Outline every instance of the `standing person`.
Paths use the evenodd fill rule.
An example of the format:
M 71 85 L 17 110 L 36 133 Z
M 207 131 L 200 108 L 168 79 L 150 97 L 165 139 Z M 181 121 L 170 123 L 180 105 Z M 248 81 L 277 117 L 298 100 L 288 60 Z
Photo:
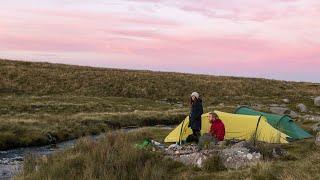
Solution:
M 209 121 L 211 124 L 210 132 L 209 133 L 218 141 L 223 141 L 225 136 L 225 127 L 223 122 L 221 121 L 216 113 L 209 113 Z
M 199 93 L 195 92 L 194 91 L 191 95 L 190 102 L 191 109 L 189 117 L 189 123 L 188 128 L 189 126 L 192 130 L 193 134 L 192 133 L 192 138 L 189 138 L 189 141 L 194 141 L 198 142 L 199 138 L 202 135 L 200 134 L 201 128 L 201 116 L 203 113 L 203 109 L 202 100 L 200 97 Z

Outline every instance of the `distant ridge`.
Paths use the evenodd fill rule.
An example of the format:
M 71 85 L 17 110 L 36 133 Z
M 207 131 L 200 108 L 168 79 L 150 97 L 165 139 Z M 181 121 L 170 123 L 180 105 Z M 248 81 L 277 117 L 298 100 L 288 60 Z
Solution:
M 320 83 L 294 82 L 254 78 L 231 77 L 223 76 L 203 75 L 169 72 L 158 72 L 146 70 L 133 70 L 121 69 L 101 68 L 82 66 L 58 64 L 4 60 L 0 60 L 0 94 L 31 95 L 55 95 L 64 94 L 90 96 L 106 96 L 129 97 L 137 97 L 153 99 L 167 99 L 175 101 L 183 100 L 193 91 L 198 91 L 208 99 L 237 98 L 247 96 L 264 97 L 268 96 L 279 97 L 315 96 L 320 94 Z

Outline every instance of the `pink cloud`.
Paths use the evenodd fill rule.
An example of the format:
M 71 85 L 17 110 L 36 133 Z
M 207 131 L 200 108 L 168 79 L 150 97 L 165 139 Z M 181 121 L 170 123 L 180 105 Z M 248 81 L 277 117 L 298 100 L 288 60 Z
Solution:
M 51 57 L 65 54 L 67 63 L 102 66 L 164 70 L 231 75 L 257 76 L 288 79 L 296 78 L 297 73 L 302 76 L 301 80 L 320 81 L 320 79 L 314 78 L 315 71 L 320 65 L 320 40 L 316 37 L 320 35 L 320 24 L 317 20 L 320 16 L 320 4 L 316 1 L 291 1 L 287 0 L 279 1 L 268 0 L 254 1 L 234 1 L 230 2 L 202 0 L 178 1 L 159 0 L 149 1 L 135 0 L 133 1 L 124 1 L 113 4 L 95 4 L 95 1 L 86 1 L 92 8 L 76 3 L 72 4 L 72 10 L 65 7 L 43 4 L 46 7 L 33 8 L 24 5 L 18 8 L 10 7 L 0 13 L 0 57 L 3 53 L 8 57 L 27 57 L 38 59 L 47 53 L 50 57 L 50 61 L 55 62 Z M 303 74 L 299 71 L 302 67 L 309 71 Z M 18 9 L 18 13 L 11 13 Z M 87 63 L 84 58 L 88 58 Z

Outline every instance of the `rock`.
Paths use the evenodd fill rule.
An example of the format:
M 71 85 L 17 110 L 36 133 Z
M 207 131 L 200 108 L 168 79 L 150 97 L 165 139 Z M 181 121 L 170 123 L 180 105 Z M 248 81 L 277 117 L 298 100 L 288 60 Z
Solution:
M 194 153 L 190 154 L 182 155 L 176 160 L 186 165 L 194 165 L 200 168 L 203 166 L 203 161 L 207 158 L 206 156 L 201 154 L 202 153 Z
M 297 112 L 296 114 L 296 112 L 291 110 L 289 114 L 286 115 L 288 115 L 292 118 L 297 118 L 299 116 Z
M 318 123 L 317 123 L 312 126 L 311 125 L 311 129 L 315 132 L 320 132 L 320 122 Z
M 173 155 L 190 154 L 196 152 L 200 151 L 199 150 L 199 147 L 196 145 L 192 144 L 188 144 L 186 145 L 181 145 L 183 146 L 175 145 L 171 145 L 167 148 L 165 149 L 165 153 L 169 155 Z
M 172 144 L 167 148 L 167 150 L 171 150 L 182 149 L 180 148 L 182 147 L 177 144 Z
M 309 121 L 316 122 L 320 122 L 320 116 L 310 115 L 307 115 L 303 116 L 303 119 Z
M 285 108 L 277 106 L 278 107 L 274 106 L 272 106 L 271 105 L 270 110 L 272 113 L 282 115 L 290 113 L 291 110 L 289 108 Z
M 273 148 L 272 153 L 272 157 L 274 158 L 278 158 L 286 156 L 288 154 L 287 151 L 282 148 L 278 147 L 274 147 L 276 148 Z
M 223 103 L 219 103 L 219 105 L 217 106 L 223 107 L 226 105 Z
M 290 103 L 290 100 L 288 99 L 282 99 L 282 102 L 286 103 Z
M 316 145 L 320 146 L 320 132 L 318 132 L 315 139 L 315 143 Z
M 244 141 L 241 141 L 237 143 L 233 145 L 232 144 L 232 148 L 246 148 L 248 146 L 248 142 Z
M 225 149 L 220 153 L 220 157 L 222 158 L 222 162 L 225 167 L 229 169 L 238 169 L 255 165 L 262 160 L 262 155 L 259 153 L 254 152 L 252 153 L 249 152 L 249 149 L 241 147 L 240 148 L 236 147 L 237 148 L 231 147 L 233 148 Z
M 183 106 L 182 102 L 180 105 L 180 103 L 175 105 L 179 108 L 182 108 Z
M 303 113 L 308 111 L 307 107 L 305 107 L 307 106 L 301 103 L 299 103 L 296 107 L 300 112 L 304 112 Z
M 314 101 L 314 105 L 318 107 L 320 107 L 320 96 L 319 96 L 315 98 Z
M 298 116 L 298 114 L 297 113 L 293 111 L 288 108 L 284 107 L 278 107 L 272 106 L 271 108 L 270 106 L 270 111 L 275 114 L 282 115 L 288 115 L 293 118 L 297 118 Z
M 277 104 L 272 104 L 268 105 L 271 107 L 281 107 Z
M 255 104 L 251 105 L 252 108 L 256 110 L 261 110 L 265 107 L 264 106 L 263 104 Z

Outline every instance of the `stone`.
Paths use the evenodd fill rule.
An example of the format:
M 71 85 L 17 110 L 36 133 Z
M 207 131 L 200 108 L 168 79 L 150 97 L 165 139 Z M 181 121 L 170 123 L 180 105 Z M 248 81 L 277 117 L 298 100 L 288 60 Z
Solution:
M 286 103 L 290 103 L 290 100 L 288 99 L 282 99 L 282 102 Z
M 268 106 L 273 107 L 280 107 L 280 105 L 278 104 L 271 104 Z
M 308 111 L 307 106 L 302 103 L 299 103 L 296 107 L 299 111 L 300 112 L 304 113 Z
M 174 160 L 182 163 L 188 166 L 193 165 L 191 166 L 196 166 L 200 168 L 204 167 L 203 166 L 204 161 L 209 157 L 212 155 L 208 154 L 207 154 L 203 152 L 194 152 L 194 153 L 178 155 L 179 156 L 170 156 L 168 157 Z
M 167 148 L 165 149 L 165 153 L 168 155 L 173 155 L 190 154 L 196 152 L 200 151 L 199 150 L 199 147 L 197 145 L 193 144 L 188 144 L 180 146 L 178 145 L 171 145 Z
M 248 142 L 244 141 L 241 141 L 237 143 L 233 145 L 232 144 L 232 148 L 246 148 L 248 146 Z
M 229 169 L 239 169 L 256 165 L 256 164 L 262 160 L 262 155 L 259 153 L 254 152 L 252 153 L 249 152 L 249 149 L 241 147 L 230 147 L 232 148 L 224 149 L 220 154 L 220 156 L 222 160 L 222 162 L 225 167 Z
M 315 132 L 320 132 L 320 122 L 318 123 L 317 123 L 311 126 L 311 129 Z
M 179 108 L 182 108 L 183 106 L 182 102 L 180 105 L 180 103 L 175 105 Z
M 277 106 L 272 106 L 271 105 L 270 110 L 272 113 L 282 115 L 290 113 L 290 109 L 289 108 L 285 108 Z
M 278 107 L 272 106 L 271 108 L 270 106 L 270 111 L 275 114 L 282 115 L 288 115 L 293 118 L 297 118 L 298 116 L 298 114 L 297 113 L 293 111 L 288 108 L 284 107 Z
M 260 110 L 265 107 L 264 106 L 263 104 L 262 104 L 254 104 L 253 103 L 252 108 L 256 110 Z
M 276 148 L 273 148 L 272 153 L 272 157 L 274 158 L 278 158 L 286 156 L 288 154 L 287 151 L 282 148 L 278 147 L 274 147 Z
M 223 107 L 226 105 L 223 103 L 219 103 L 219 105 L 217 106 Z
M 314 99 L 314 105 L 318 107 L 320 107 L 320 96 L 319 96 L 315 98 Z
M 316 122 L 320 122 L 320 116 L 310 115 L 307 115 L 303 116 L 303 119 L 309 121 Z
M 296 113 L 296 112 L 291 110 L 289 114 L 286 115 L 288 115 L 292 118 L 296 118 L 299 117 L 298 113 Z
M 320 132 L 318 132 L 315 139 L 315 144 L 318 146 L 320 146 Z

